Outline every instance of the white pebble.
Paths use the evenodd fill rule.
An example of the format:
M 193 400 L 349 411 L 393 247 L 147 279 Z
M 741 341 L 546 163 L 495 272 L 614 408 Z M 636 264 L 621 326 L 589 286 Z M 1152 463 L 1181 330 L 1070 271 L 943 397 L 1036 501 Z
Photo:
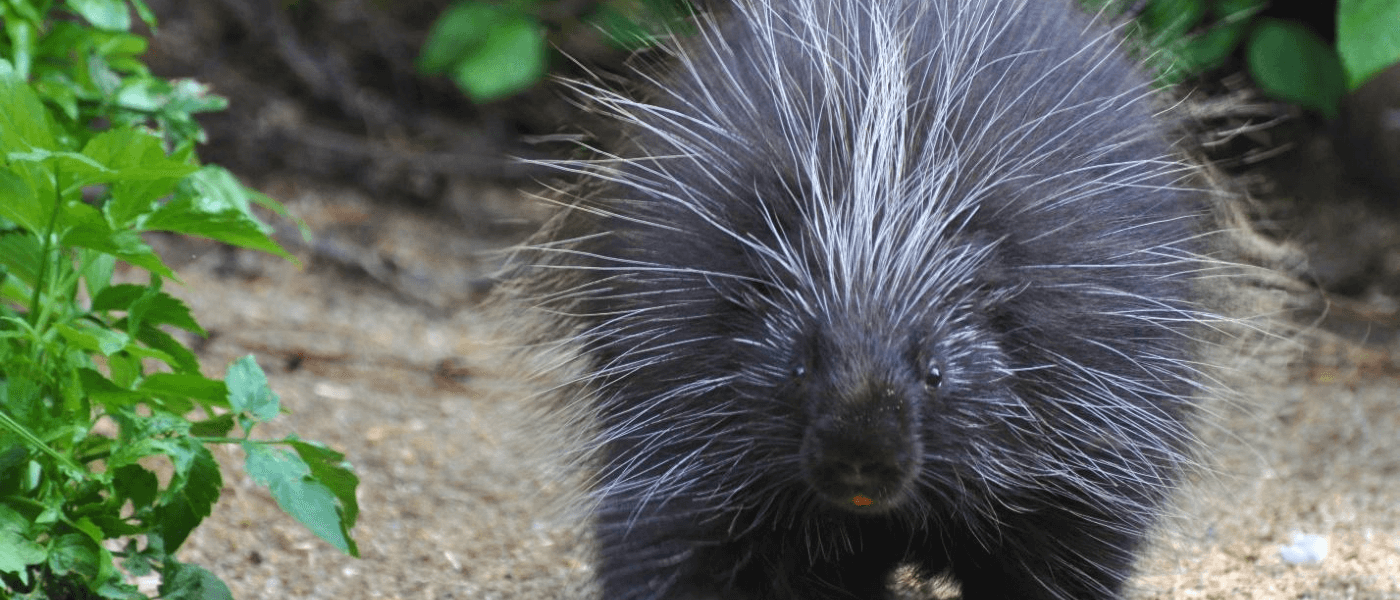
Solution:
M 1328 551 L 1328 541 L 1325 536 L 1299 533 L 1295 532 L 1289 545 L 1281 547 L 1280 555 L 1283 560 L 1293 564 L 1319 564 L 1326 558 Z

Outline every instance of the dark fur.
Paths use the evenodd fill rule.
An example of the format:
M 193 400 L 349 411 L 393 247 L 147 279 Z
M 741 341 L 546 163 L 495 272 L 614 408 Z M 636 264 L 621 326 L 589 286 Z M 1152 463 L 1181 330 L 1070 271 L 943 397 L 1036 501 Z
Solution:
M 534 268 L 520 288 L 549 314 L 555 337 L 574 337 L 589 361 L 578 400 L 596 420 L 598 577 L 607 600 L 655 598 L 835 599 L 883 597 L 893 568 L 911 562 L 927 574 L 951 573 L 967 598 L 1118 598 L 1134 557 L 1187 461 L 1196 375 L 1190 356 L 1197 203 L 1174 185 L 1182 177 L 1146 99 L 1146 82 L 1117 51 L 1115 40 L 1062 0 L 1032 0 L 1022 13 L 993 4 L 986 33 L 958 39 L 959 16 L 974 0 L 814 0 L 820 19 L 797 18 L 799 0 L 773 0 L 739 8 L 727 23 L 682 47 L 675 72 L 659 79 L 660 99 L 641 105 L 594 89 L 601 102 L 631 121 L 638 155 L 627 160 L 584 166 L 600 181 L 522 255 Z M 902 132 L 876 116 L 863 123 L 874 71 L 880 22 L 907 36 Z M 827 72 L 806 47 L 813 25 L 828 25 L 849 51 Z M 895 165 L 859 159 L 866 145 L 903 145 Z M 842 213 L 834 207 L 874 197 L 874 212 Z M 880 235 L 870 255 L 838 246 Z M 796 130 L 786 109 L 807 102 Z M 784 30 L 771 49 L 763 33 Z M 775 83 L 772 60 L 787 77 Z M 968 60 L 939 62 L 962 51 Z

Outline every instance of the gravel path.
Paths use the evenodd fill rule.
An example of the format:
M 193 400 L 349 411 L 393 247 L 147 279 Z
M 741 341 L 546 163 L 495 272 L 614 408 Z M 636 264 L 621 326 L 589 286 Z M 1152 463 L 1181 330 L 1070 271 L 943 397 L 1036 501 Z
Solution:
M 360 474 L 359 560 L 344 557 L 300 527 L 242 472 L 240 451 L 228 447 L 215 451 L 225 466 L 225 486 L 213 516 L 189 539 L 180 558 L 209 567 L 229 584 L 237 598 L 314 598 L 549 599 L 586 597 L 589 571 L 581 524 L 561 510 L 574 487 L 549 466 L 548 439 L 530 416 L 527 397 L 541 386 L 516 377 L 509 358 L 483 333 L 490 329 L 472 299 L 492 262 L 482 258 L 493 244 L 470 239 L 435 217 L 399 212 L 342 190 L 307 189 L 286 182 L 273 192 L 311 225 L 322 247 L 300 249 L 306 268 L 198 242 L 164 239 L 161 245 L 187 285 L 166 287 L 185 299 L 214 336 L 201 346 L 201 358 L 214 375 L 239 355 L 255 354 L 290 413 L 280 425 L 345 452 Z M 1216 424 L 1206 431 L 1215 471 L 1183 492 L 1177 516 L 1164 526 L 1155 550 L 1142 564 L 1133 599 L 1400 599 L 1400 365 L 1388 350 L 1351 345 L 1319 334 L 1250 344 L 1229 352 L 1237 398 L 1218 404 Z M 1297 533 L 1322 536 L 1328 552 L 1318 564 L 1288 564 L 1280 554 Z M 909 599 L 933 593 L 909 588 Z

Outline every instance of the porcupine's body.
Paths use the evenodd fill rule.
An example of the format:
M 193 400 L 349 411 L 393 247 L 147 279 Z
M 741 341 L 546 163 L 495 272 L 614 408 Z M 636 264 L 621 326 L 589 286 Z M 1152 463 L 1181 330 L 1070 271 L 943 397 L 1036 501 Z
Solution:
M 587 166 L 596 182 L 524 255 L 534 269 L 521 286 L 551 318 L 554 335 L 575 340 L 587 363 L 576 402 L 595 419 L 597 575 L 608 600 L 655 598 L 835 599 L 883 597 L 891 570 L 906 562 L 958 580 L 965 598 L 1117 598 L 1136 551 L 1187 460 L 1194 373 L 1189 353 L 1198 205 L 1175 185 L 1182 174 L 1153 120 L 1144 81 L 1118 52 L 1116 39 L 1062 0 L 741 0 L 725 23 L 684 44 L 651 104 L 594 91 L 632 129 L 637 155 Z

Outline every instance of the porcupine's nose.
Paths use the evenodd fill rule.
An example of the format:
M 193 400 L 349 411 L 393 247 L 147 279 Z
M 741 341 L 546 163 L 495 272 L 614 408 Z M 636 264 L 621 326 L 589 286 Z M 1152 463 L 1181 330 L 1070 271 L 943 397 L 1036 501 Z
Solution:
M 873 449 L 854 444 L 850 445 L 837 443 L 832 445 L 844 446 L 840 450 L 828 452 L 825 457 L 825 468 L 830 470 L 832 480 L 839 485 L 855 491 L 883 489 L 902 479 L 902 470 L 894 453 L 884 449 Z
M 820 495 L 841 506 L 877 510 L 889 507 L 898 502 L 917 467 L 917 443 L 902 411 L 885 404 L 882 410 L 867 406 L 852 406 L 843 414 L 832 415 L 814 424 L 804 439 L 804 470 L 807 480 Z

